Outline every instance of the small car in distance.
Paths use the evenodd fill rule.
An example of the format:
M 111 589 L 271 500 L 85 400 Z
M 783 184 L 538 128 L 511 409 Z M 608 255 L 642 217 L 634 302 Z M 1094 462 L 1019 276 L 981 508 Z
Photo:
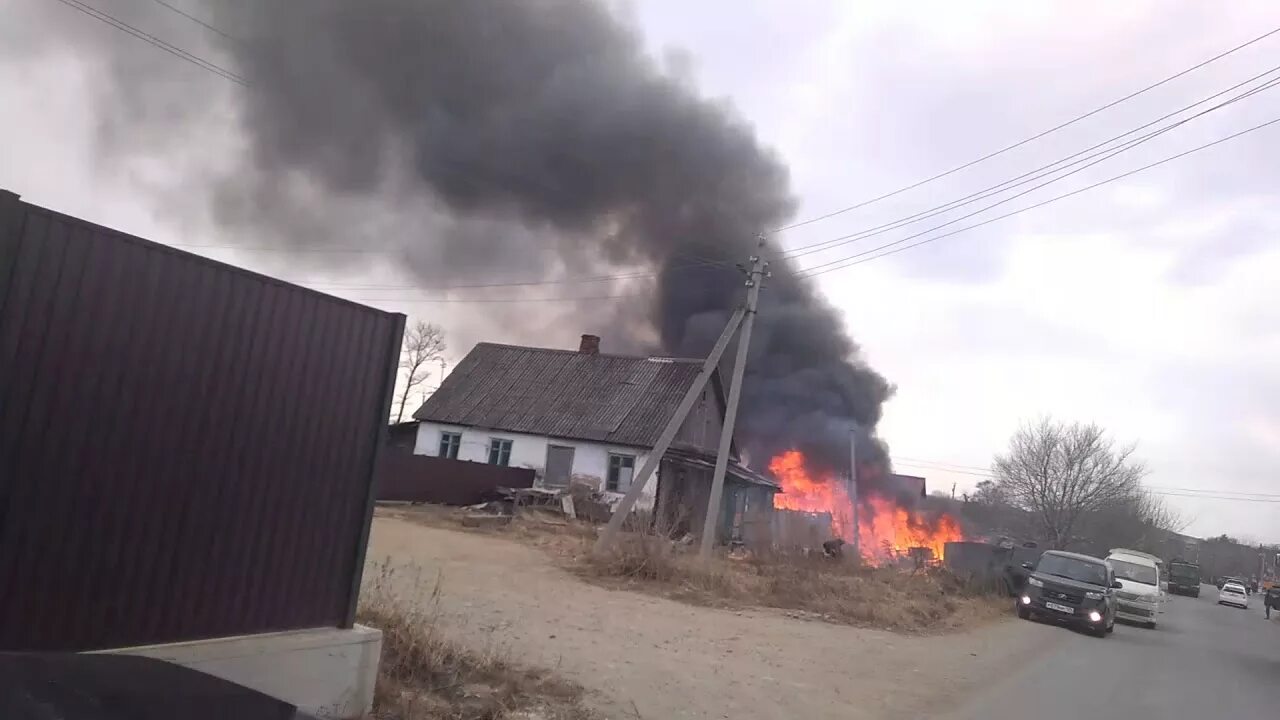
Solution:
M 1034 566 L 1027 562 L 1023 567 L 1031 571 L 1026 584 L 1016 601 L 1017 615 L 1025 620 L 1040 617 L 1077 626 L 1100 638 L 1113 631 L 1117 609 L 1116 588 L 1120 587 L 1110 566 L 1100 558 L 1062 551 L 1046 551 Z
M 1241 583 L 1235 582 L 1228 582 L 1223 585 L 1219 592 L 1218 604 L 1223 605 L 1232 605 L 1238 607 L 1247 609 L 1248 605 L 1248 595 L 1246 589 Z

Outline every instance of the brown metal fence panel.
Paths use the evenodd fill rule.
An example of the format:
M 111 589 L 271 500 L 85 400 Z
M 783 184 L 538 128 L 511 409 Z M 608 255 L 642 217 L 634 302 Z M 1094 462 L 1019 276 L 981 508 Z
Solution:
M 372 484 L 384 433 L 404 317 L 350 303 L 39 208 L 0 192 L 0 650 L 86 650 L 311 627 L 351 625 L 375 491 Z
M 426 502 L 453 505 L 470 505 L 485 501 L 498 487 L 517 488 L 532 487 L 535 476 L 534 469 L 497 466 L 489 464 L 402 453 L 384 453 L 381 458 L 378 482 L 378 500 L 390 501 Z

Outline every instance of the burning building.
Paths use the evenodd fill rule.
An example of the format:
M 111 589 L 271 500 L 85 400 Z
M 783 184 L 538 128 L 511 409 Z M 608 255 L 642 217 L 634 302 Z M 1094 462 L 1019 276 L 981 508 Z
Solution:
M 856 520 L 847 477 L 813 468 L 801 450 L 787 450 L 773 457 L 769 464 L 769 471 L 781 485 L 782 491 L 774 496 L 774 508 L 830 515 L 832 534 L 850 544 L 857 544 L 864 562 L 884 564 L 908 557 L 942 560 L 946 543 L 962 540 L 964 536 L 958 521 L 948 514 L 923 512 L 917 501 L 925 495 L 924 477 L 889 474 L 882 463 L 872 462 L 860 464 L 858 470 L 858 496 Z

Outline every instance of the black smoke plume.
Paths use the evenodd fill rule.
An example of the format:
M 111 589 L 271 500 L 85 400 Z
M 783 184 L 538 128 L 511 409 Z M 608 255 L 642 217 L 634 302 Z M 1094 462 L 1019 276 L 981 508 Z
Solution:
M 605 348 L 652 349 L 683 356 L 704 356 L 745 293 L 738 264 L 754 253 L 757 235 L 784 222 L 795 211 L 785 167 L 728 107 L 705 99 L 651 59 L 635 32 L 602 2 L 584 0 L 256 0 L 249 2 L 206 2 L 198 12 L 227 36 L 210 34 L 227 66 L 247 83 L 234 89 L 235 115 L 245 145 L 223 159 L 195 195 L 210 198 L 213 220 L 237 234 L 297 245 L 359 243 L 393 258 L 424 285 L 565 277 L 599 272 L 650 271 L 657 277 L 594 284 L 455 292 L 455 297 L 599 295 L 621 290 L 641 296 L 579 308 L 584 325 L 570 331 L 604 334 Z M 761 302 L 745 385 L 738 432 L 756 467 L 782 448 L 798 447 L 820 468 L 847 469 L 850 431 L 855 422 L 867 432 L 862 458 L 885 457 L 873 432 L 893 387 L 865 364 L 837 314 L 786 260 L 774 259 Z M 196 86 L 168 83 L 130 101 L 199 108 L 202 101 Z M 531 303 L 512 315 L 506 331 L 516 339 L 537 342 L 528 320 L 544 307 Z M 151 122 L 153 132 L 184 130 L 164 112 L 137 112 Z M 122 94 L 139 82 L 130 63 L 117 63 Z

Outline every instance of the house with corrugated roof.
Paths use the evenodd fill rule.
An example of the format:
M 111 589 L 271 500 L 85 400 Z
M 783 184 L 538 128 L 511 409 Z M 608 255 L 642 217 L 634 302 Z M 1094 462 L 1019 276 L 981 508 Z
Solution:
M 534 469 L 540 488 L 566 488 L 573 484 L 589 486 L 612 505 L 622 498 L 701 369 L 702 360 L 601 354 L 599 337 L 585 334 L 577 351 L 479 342 L 414 414 L 418 427 L 415 453 L 467 461 Z M 697 533 L 701 530 L 724 414 L 724 394 L 718 371 L 703 390 L 638 502 L 637 509 L 654 510 L 667 529 Z M 741 464 L 735 443 L 727 472 L 719 538 L 748 539 L 756 526 L 767 532 L 776 483 Z

